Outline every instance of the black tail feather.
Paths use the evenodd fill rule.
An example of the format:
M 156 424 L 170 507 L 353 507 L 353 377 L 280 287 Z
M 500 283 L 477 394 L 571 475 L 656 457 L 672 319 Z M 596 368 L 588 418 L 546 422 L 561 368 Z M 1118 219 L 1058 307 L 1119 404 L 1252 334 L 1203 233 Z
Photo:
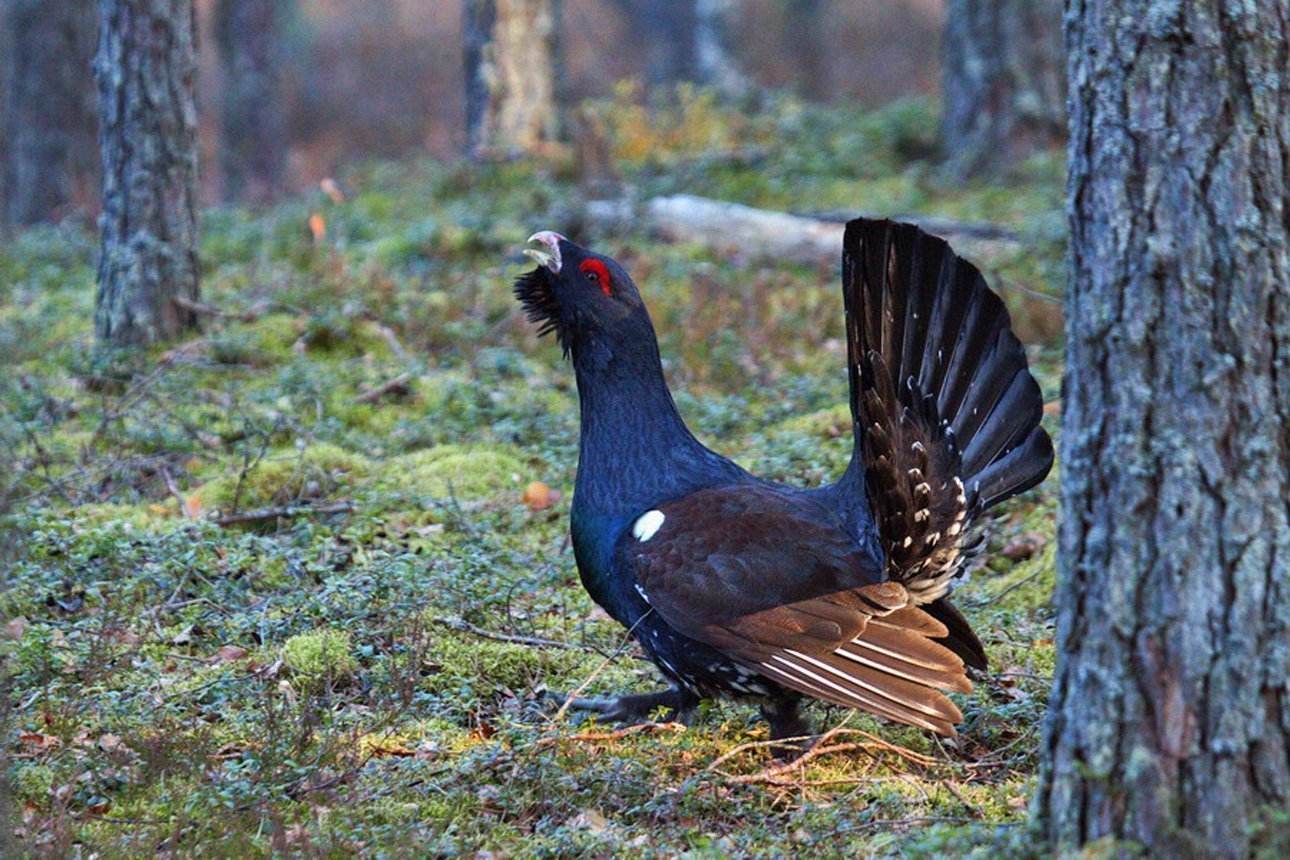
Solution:
M 843 261 L 852 406 L 859 452 L 864 461 L 867 492 L 887 554 L 891 577 L 900 579 L 922 603 L 940 598 L 960 563 L 967 529 L 987 508 L 1040 482 L 1054 462 L 1051 441 L 1039 425 L 1044 411 L 1041 390 L 1030 374 L 1024 348 L 1012 331 L 1008 311 L 974 266 L 956 256 L 945 241 L 908 224 L 858 218 L 846 226 Z
M 948 631 L 946 636 L 934 639 L 940 644 L 952 651 L 962 659 L 966 665 L 983 672 L 988 668 L 987 657 L 982 644 L 961 612 L 946 597 L 942 597 L 920 607 L 934 618 L 944 624 Z

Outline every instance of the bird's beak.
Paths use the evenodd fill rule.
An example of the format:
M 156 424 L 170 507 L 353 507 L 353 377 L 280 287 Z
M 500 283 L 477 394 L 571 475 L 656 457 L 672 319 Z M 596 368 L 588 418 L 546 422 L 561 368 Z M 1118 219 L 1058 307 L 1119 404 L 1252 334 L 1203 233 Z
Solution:
M 545 246 L 545 250 L 536 248 L 526 248 L 523 253 L 532 259 L 539 265 L 556 274 L 560 274 L 562 262 L 559 244 L 565 237 L 552 231 L 539 231 L 531 236 L 526 242 L 531 243 L 538 242 Z

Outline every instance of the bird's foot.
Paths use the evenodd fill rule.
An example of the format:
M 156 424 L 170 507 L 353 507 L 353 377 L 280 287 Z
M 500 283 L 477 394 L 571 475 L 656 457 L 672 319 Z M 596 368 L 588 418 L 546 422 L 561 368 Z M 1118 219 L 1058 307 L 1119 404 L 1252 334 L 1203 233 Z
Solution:
M 761 714 L 769 722 L 771 742 L 784 741 L 772 745 L 771 750 L 776 759 L 783 761 L 790 760 L 807 751 L 815 742 L 812 726 L 809 718 L 800 712 L 800 702 L 796 699 L 770 700 L 761 706 Z
M 654 693 L 626 695 L 609 698 L 591 698 L 575 697 L 570 700 L 568 696 L 547 692 L 548 700 L 562 708 L 567 701 L 570 709 L 594 713 L 611 722 L 634 724 L 653 722 L 654 716 L 663 710 L 663 721 L 675 721 L 689 726 L 699 699 L 679 687 Z

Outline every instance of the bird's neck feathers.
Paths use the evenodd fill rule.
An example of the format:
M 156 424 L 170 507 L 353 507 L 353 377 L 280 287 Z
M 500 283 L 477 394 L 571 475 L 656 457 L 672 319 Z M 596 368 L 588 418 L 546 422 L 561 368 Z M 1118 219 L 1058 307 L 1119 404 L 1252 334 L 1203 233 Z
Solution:
M 575 341 L 571 348 L 581 407 L 580 451 L 574 506 L 604 514 L 631 513 L 636 505 L 657 503 L 738 471 L 738 467 L 704 447 L 691 433 L 680 416 L 666 383 L 653 328 L 646 317 L 632 322 L 626 331 L 601 331 Z

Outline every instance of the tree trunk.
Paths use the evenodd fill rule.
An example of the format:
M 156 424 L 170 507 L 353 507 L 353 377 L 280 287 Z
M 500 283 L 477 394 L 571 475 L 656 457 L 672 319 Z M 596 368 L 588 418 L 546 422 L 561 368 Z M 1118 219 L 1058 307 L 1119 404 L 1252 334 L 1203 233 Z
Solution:
M 645 81 L 651 87 L 669 86 L 683 80 L 695 80 L 697 73 L 697 61 L 695 47 L 695 10 L 693 0 L 670 2 L 658 2 L 654 0 L 616 0 L 616 4 L 625 11 L 630 21 L 630 28 L 641 35 L 645 54 Z
M 750 89 L 750 82 L 740 69 L 730 49 L 733 12 L 735 8 L 734 0 L 695 0 L 695 24 L 694 35 L 697 77 L 698 82 L 714 88 L 725 96 L 740 96 Z
M 1057 674 L 1047 717 L 1036 812 L 1052 845 L 1082 844 L 1105 838 L 1136 843 L 1157 857 L 1241 858 L 1261 843 L 1275 857 L 1290 841 L 1290 568 L 1290 70 L 1290 0 L 1185 0 L 1164 6 L 1151 0 L 1071 0 L 1066 14 L 1071 103 L 1068 192 L 1071 239 L 1067 366 L 1063 419 Z
M 96 74 L 99 89 L 103 175 L 103 205 L 95 330 L 101 340 L 120 346 L 173 338 L 198 322 L 195 314 L 175 300 L 197 301 L 199 294 L 195 207 L 197 150 L 195 13 L 192 0 L 100 0 L 101 24 Z
M 96 173 L 94 90 L 91 68 L 97 19 L 93 0 L 3 0 L 3 54 L 6 64 L 4 105 L 7 145 L 5 192 L 7 217 L 13 224 L 26 225 L 52 220 L 65 213 L 78 184 L 91 182 Z
M 800 69 L 797 82 L 797 90 L 808 100 L 823 101 L 830 93 L 830 65 L 828 61 L 828 35 L 825 26 L 826 13 L 825 0 L 793 0 L 785 4 L 786 19 L 782 39 L 786 50 L 797 57 Z
M 269 204 L 282 192 L 286 177 L 286 129 L 281 102 L 279 65 L 282 49 L 278 35 L 281 0 L 219 0 L 215 8 L 215 36 L 223 67 L 221 167 L 224 199 L 231 201 L 244 200 L 255 205 Z
M 464 0 L 464 28 L 468 150 L 474 157 L 510 157 L 536 153 L 558 138 L 560 119 L 556 93 L 558 0 Z
M 686 81 L 713 87 L 728 95 L 739 95 L 748 90 L 749 84 L 729 49 L 731 21 L 735 5 L 734 0 L 675 0 L 668 2 L 653 0 L 617 0 L 617 4 L 628 14 L 633 28 L 640 32 L 645 41 L 646 61 L 645 79 L 651 87 L 667 86 Z
M 1064 57 L 1061 41 L 1062 0 L 950 0 L 944 34 L 942 95 L 943 101 L 942 142 L 950 172 L 962 178 L 1005 171 L 1034 153 L 1052 148 L 1064 140 Z

